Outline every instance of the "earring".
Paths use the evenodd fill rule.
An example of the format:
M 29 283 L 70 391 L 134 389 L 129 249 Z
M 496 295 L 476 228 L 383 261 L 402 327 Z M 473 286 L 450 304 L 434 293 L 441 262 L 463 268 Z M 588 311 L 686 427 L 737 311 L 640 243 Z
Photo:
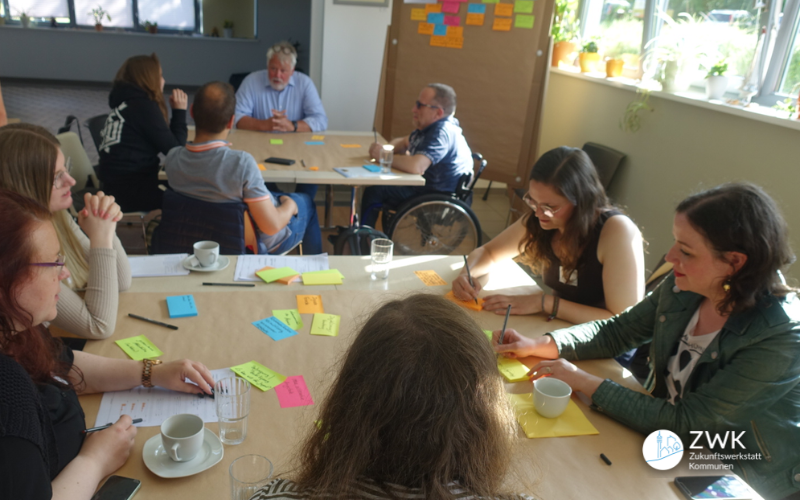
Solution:
M 729 292 L 731 287 L 730 282 L 730 278 L 729 278 L 723 283 L 722 287 L 725 292 Z

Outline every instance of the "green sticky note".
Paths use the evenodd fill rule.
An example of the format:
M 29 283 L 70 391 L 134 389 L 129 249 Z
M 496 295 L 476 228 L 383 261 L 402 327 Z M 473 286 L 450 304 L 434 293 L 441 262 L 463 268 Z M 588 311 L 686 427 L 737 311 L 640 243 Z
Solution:
M 482 0 L 482 3 L 492 4 L 499 3 L 499 0 Z
M 303 327 L 303 322 L 299 313 L 298 309 L 291 309 L 287 310 L 273 310 L 272 312 L 274 317 L 275 317 L 285 324 L 290 328 L 297 330 Z
M 129 338 L 115 341 L 115 342 L 131 359 L 139 361 L 145 359 L 152 359 L 157 358 L 163 355 L 163 352 L 159 349 L 144 335 L 140 335 L 138 336 Z
M 516 15 L 514 24 L 515 28 L 533 29 L 535 16 L 531 15 Z
M 269 283 L 283 278 L 300 274 L 296 271 L 289 267 L 283 267 L 281 268 L 256 271 L 256 275 L 266 282 Z
M 525 14 L 532 14 L 534 6 L 534 0 L 516 0 L 514 7 L 514 13 Z
M 313 319 L 310 334 L 314 335 L 333 336 L 338 336 L 341 317 L 338 315 L 322 313 L 315 313 Z
M 270 139 L 270 144 L 273 145 L 282 145 L 283 143 L 283 139 Z
M 336 285 L 341 284 L 344 277 L 338 270 L 332 269 L 334 270 L 316 271 L 304 273 L 303 272 L 302 277 L 304 285 Z
M 282 383 L 287 377 L 280 374 L 255 361 L 251 361 L 231 368 L 233 372 L 245 379 L 258 388 L 263 391 L 267 391 Z
M 483 331 L 487 337 L 490 342 L 492 339 L 492 330 L 483 330 Z
M 498 356 L 497 363 L 500 373 L 510 382 L 516 382 L 523 381 L 528 379 L 527 375 L 529 368 L 518 360 L 513 358 L 507 358 L 503 356 Z

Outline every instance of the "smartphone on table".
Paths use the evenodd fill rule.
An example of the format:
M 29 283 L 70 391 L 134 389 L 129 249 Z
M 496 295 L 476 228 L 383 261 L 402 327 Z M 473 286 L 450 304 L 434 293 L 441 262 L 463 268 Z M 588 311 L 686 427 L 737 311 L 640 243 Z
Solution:
M 90 500 L 130 500 L 140 488 L 141 481 L 137 479 L 123 477 L 121 476 L 112 475 L 107 480 Z
M 677 486 L 688 500 L 716 499 L 737 500 L 763 500 L 763 498 L 757 493 L 743 480 L 735 475 L 716 475 L 714 476 L 696 476 L 676 477 L 674 481 Z

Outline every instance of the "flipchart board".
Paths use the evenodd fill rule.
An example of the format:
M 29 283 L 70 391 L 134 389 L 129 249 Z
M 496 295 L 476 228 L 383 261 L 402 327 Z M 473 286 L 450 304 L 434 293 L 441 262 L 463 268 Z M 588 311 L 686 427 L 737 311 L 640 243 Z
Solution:
M 378 131 L 386 138 L 408 135 L 412 130 L 411 109 L 421 89 L 429 83 L 439 82 L 451 85 L 457 93 L 457 116 L 472 151 L 482 153 L 490 163 L 482 178 L 508 183 L 511 187 L 523 187 L 527 173 L 538 156 L 538 137 L 548 73 L 550 48 L 550 30 L 555 0 L 499 0 L 444 1 L 413 3 L 409 0 L 393 0 L 392 22 L 388 30 L 375 122 Z

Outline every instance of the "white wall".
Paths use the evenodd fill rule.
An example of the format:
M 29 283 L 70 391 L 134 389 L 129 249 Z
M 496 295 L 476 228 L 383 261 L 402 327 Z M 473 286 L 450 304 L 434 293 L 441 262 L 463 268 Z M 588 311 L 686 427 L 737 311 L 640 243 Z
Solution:
M 329 120 L 329 130 L 367 131 L 372 129 L 387 27 L 391 21 L 391 7 L 380 7 L 345 5 L 334 5 L 332 0 L 324 0 L 324 12 L 322 54 L 321 97 Z M 312 48 L 314 45 L 315 25 L 312 21 Z M 316 56 L 312 55 L 312 68 Z

